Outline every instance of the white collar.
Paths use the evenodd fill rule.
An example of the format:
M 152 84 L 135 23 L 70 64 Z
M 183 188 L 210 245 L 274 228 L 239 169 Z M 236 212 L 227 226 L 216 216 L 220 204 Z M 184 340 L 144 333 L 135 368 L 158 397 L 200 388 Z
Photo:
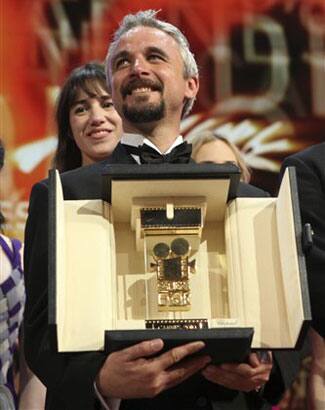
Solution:
M 161 154 L 161 155 L 170 153 L 172 150 L 174 148 L 182 143 L 183 143 L 183 138 L 180 134 L 173 143 L 165 153 L 161 153 L 159 149 L 148 139 L 139 134 L 128 133 L 124 133 L 121 139 L 121 143 L 127 145 L 135 147 L 141 146 L 141 145 L 145 144 L 156 150 L 157 152 Z

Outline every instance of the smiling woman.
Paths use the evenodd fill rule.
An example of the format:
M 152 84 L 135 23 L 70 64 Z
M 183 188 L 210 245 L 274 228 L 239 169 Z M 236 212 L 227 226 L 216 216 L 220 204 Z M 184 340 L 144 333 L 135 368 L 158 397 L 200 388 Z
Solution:
M 73 70 L 63 86 L 58 99 L 56 114 L 56 119 L 58 131 L 58 147 L 54 157 L 54 165 L 61 173 L 75 168 L 93 163 L 104 159 L 112 153 L 122 134 L 122 122 L 113 105 L 112 100 L 107 88 L 104 67 L 97 63 L 89 63 Z

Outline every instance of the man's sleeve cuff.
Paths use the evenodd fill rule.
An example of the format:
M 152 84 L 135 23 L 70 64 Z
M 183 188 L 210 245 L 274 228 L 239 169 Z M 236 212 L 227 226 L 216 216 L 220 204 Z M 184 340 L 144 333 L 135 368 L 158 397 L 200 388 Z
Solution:
M 94 389 L 95 393 L 103 408 L 103 409 L 108 410 L 119 410 L 121 399 L 115 398 L 104 398 L 99 391 L 95 382 L 94 383 Z

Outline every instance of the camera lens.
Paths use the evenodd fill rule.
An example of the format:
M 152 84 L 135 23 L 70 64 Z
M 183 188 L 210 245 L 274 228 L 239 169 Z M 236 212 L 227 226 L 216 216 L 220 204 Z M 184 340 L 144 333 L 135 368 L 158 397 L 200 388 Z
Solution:
M 178 239 L 174 239 L 171 244 L 171 249 L 173 253 L 179 256 L 184 256 L 188 254 L 190 247 L 189 243 L 186 239 L 182 238 L 176 238 Z

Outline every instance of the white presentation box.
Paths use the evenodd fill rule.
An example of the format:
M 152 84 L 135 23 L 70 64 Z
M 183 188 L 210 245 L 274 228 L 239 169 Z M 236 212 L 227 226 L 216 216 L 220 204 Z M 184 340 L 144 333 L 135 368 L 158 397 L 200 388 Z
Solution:
M 160 337 L 164 339 L 165 349 L 193 340 L 205 340 L 207 353 L 211 354 L 215 363 L 244 360 L 250 349 L 295 349 L 300 346 L 310 320 L 310 309 L 304 255 L 302 247 L 303 229 L 301 225 L 294 167 L 286 171 L 277 198 L 265 197 L 242 197 L 238 168 L 231 164 L 187 164 L 177 165 L 166 164 L 158 166 L 112 165 L 105 170 L 103 199 L 64 200 L 59 174 L 52 170 L 50 176 L 50 287 L 49 291 L 50 323 L 55 335 L 55 346 L 59 352 L 75 352 L 101 350 L 109 352 L 123 348 L 139 341 Z M 157 301 L 160 297 L 157 262 L 170 264 L 175 262 L 149 261 L 152 241 L 159 241 L 168 247 L 174 238 L 180 236 L 190 244 L 192 251 L 183 264 L 189 277 L 183 282 L 190 288 L 190 301 L 184 310 L 177 308 L 161 308 Z M 149 209 L 154 220 L 161 217 L 169 229 L 151 229 L 154 236 L 147 235 L 142 228 L 144 212 Z M 200 215 L 201 228 L 195 231 L 190 222 L 182 221 L 182 215 L 193 214 Z M 171 286 L 180 286 L 176 278 Z

